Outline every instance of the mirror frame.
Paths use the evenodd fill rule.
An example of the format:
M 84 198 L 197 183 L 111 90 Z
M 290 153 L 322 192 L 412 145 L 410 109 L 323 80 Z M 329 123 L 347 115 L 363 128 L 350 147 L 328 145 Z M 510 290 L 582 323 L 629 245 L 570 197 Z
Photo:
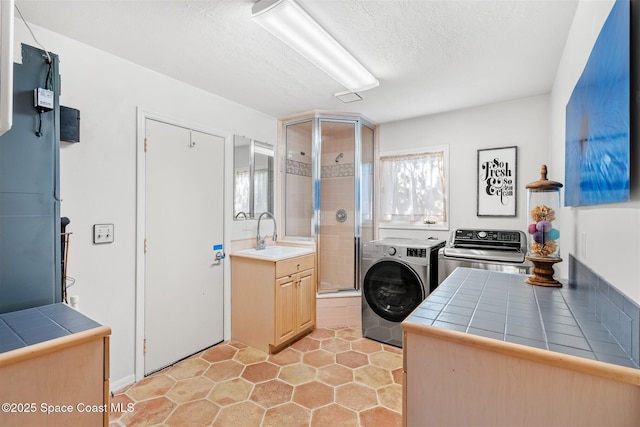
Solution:
M 239 221 L 251 219 L 256 219 L 258 214 L 255 207 L 256 199 L 255 195 L 256 189 L 256 155 L 263 155 L 271 159 L 270 172 L 272 176 L 268 190 L 267 211 L 272 212 L 274 204 L 274 188 L 275 186 L 273 181 L 275 176 L 275 149 L 273 145 L 268 143 L 259 141 L 238 135 L 234 135 L 233 188 L 234 201 L 233 214 L 233 219 Z M 238 189 L 236 179 L 236 164 L 238 160 L 238 147 L 249 145 L 248 155 L 249 181 L 249 207 L 248 211 L 236 211 L 235 202 Z

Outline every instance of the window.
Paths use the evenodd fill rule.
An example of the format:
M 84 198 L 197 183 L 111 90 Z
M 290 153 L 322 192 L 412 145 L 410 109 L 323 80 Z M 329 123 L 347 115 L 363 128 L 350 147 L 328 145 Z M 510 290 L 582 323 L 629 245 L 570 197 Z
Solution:
M 380 213 L 380 228 L 413 228 L 448 229 L 448 146 L 429 147 L 428 151 L 406 153 L 390 153 L 380 157 L 380 184 L 381 190 Z

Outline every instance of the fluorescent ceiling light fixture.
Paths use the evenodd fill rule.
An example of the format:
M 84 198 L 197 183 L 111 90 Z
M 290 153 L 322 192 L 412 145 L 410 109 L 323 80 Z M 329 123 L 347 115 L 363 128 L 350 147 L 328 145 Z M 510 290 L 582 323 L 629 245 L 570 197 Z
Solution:
M 302 55 L 337 81 L 351 92 L 363 91 L 379 86 L 378 80 L 343 47 L 300 7 L 293 0 L 258 0 L 252 8 L 252 18 L 268 31 Z

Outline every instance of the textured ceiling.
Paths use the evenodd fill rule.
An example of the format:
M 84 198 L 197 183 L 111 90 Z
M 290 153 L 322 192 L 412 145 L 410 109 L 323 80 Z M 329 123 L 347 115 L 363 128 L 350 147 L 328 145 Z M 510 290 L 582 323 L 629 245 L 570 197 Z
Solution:
M 577 5 L 577 0 L 498 0 L 436 1 L 418 0 L 296 0 L 299 4 L 380 80 L 380 86 L 361 93 L 362 101 L 345 104 L 332 96 L 344 88 L 253 22 L 250 17 L 254 0 L 219 0 L 201 1 L 179 0 L 130 0 L 126 1 L 80 0 L 15 0 L 28 21 L 275 117 L 280 117 L 311 110 L 325 110 L 360 113 L 379 123 L 546 93 L 550 90 Z

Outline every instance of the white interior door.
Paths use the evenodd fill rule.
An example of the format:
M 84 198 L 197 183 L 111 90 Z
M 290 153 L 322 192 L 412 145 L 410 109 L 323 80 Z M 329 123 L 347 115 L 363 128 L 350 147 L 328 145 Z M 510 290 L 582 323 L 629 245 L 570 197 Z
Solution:
M 144 317 L 145 343 L 144 372 L 149 374 L 223 340 L 223 260 L 216 260 L 216 253 L 223 250 L 214 248 L 223 243 L 223 206 L 224 138 L 194 131 L 153 120 L 146 119 L 145 192 L 145 228 L 146 232 Z

